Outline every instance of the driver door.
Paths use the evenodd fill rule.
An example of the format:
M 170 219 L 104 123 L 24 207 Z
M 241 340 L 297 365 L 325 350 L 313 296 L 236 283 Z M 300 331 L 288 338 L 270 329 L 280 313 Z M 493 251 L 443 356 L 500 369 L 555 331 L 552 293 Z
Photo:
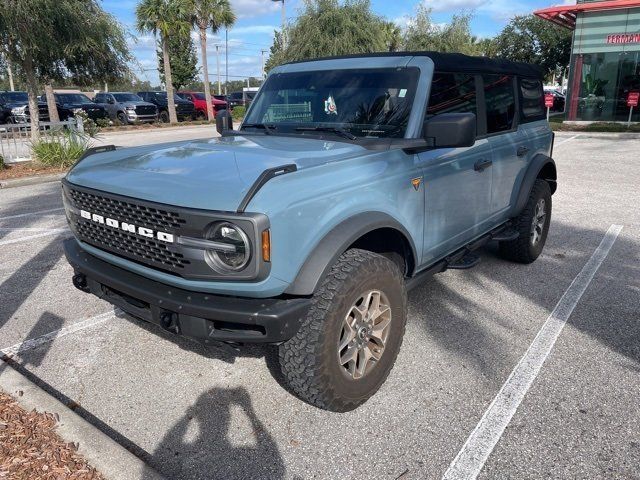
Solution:
M 491 166 L 492 152 L 487 139 L 477 139 L 473 146 L 461 148 L 445 148 L 430 150 L 418 154 L 418 161 L 422 170 L 425 196 L 425 213 L 423 249 L 423 263 L 429 263 L 463 246 L 486 230 L 491 214 L 492 172 Z M 471 112 L 478 115 L 476 91 L 480 80 L 475 75 L 454 73 L 436 73 L 433 78 L 429 103 L 427 110 L 427 119 L 442 113 L 456 113 Z

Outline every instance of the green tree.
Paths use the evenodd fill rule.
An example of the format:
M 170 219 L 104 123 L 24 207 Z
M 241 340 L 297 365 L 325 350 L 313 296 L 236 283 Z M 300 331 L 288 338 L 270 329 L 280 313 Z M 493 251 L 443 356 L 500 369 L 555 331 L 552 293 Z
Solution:
M 194 27 L 198 29 L 200 38 L 201 56 L 201 60 L 203 68 L 203 79 L 207 109 L 207 114 L 209 121 L 213 120 L 214 116 L 208 72 L 207 49 L 207 31 L 210 27 L 212 33 L 216 34 L 222 27 L 230 27 L 236 22 L 236 16 L 231 7 L 229 0 L 192 0 L 193 4 L 192 9 L 193 14 L 191 20 Z
M 539 64 L 544 70 L 546 75 L 557 74 L 562 74 L 569 64 L 571 48 L 571 32 L 533 15 L 515 16 L 495 39 L 497 56 L 503 57 L 511 60 Z
M 369 0 L 313 0 L 305 0 L 303 9 L 295 21 L 286 28 L 287 43 L 285 48 L 281 32 L 276 33 L 268 61 L 266 63 L 266 71 L 277 65 L 291 61 L 309 59 L 326 56 L 388 51 L 387 37 L 385 33 L 385 21 L 372 12 Z
M 387 46 L 389 52 L 394 52 L 399 50 L 401 46 L 402 42 L 402 30 L 399 25 L 394 22 L 390 21 L 385 21 L 383 24 L 383 31 L 385 38 L 385 42 Z
M 120 78 L 128 72 L 127 62 L 130 58 L 123 30 L 115 20 L 101 8 L 97 0 L 3 0 L 0 10 L 0 44 L 4 46 L 7 60 L 19 70 L 29 97 L 29 109 L 31 113 L 31 140 L 37 142 L 39 138 L 39 121 L 37 97 L 41 85 L 70 78 L 81 84 L 97 81 L 110 81 Z M 54 118 L 57 113 L 55 108 L 50 108 L 50 116 Z
M 195 46 L 189 32 L 171 35 L 168 40 L 169 55 L 171 71 L 171 82 L 174 89 L 179 90 L 195 80 L 198 76 L 199 71 Z M 164 71 L 162 45 L 159 41 L 157 53 L 159 65 L 159 72 L 161 81 L 166 84 L 166 80 Z
M 167 94 L 170 123 L 177 123 L 177 118 L 174 101 L 170 101 L 174 98 L 174 92 L 169 52 L 169 38 L 175 35 L 188 35 L 191 29 L 190 18 L 190 2 L 186 0 L 142 0 L 136 8 L 137 29 L 142 33 L 151 33 L 159 38 L 161 44 L 163 64 L 165 79 L 165 87 Z
M 433 22 L 431 15 L 431 10 L 422 4 L 417 7 L 415 20 L 405 30 L 403 45 L 406 50 L 422 50 L 442 52 L 457 52 L 472 55 L 477 55 L 481 53 L 481 49 L 477 39 L 471 33 L 470 23 L 472 18 L 472 14 L 466 13 L 453 15 L 451 22 L 443 26 Z

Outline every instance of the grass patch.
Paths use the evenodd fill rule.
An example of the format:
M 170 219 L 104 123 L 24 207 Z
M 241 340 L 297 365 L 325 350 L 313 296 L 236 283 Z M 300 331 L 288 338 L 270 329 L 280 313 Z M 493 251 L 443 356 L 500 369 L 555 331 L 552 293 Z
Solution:
M 32 152 L 35 161 L 43 166 L 63 168 L 72 166 L 80 157 L 88 147 L 89 141 L 88 137 L 68 130 L 64 130 L 43 134 L 38 142 L 32 145 Z
M 4 159 L 0 154 L 0 171 L 3 170 L 4 170 L 5 166 Z

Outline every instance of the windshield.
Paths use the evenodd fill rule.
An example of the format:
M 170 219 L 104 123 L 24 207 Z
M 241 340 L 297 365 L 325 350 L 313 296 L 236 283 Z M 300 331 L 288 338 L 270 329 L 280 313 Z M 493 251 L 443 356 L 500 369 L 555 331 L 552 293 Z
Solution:
M 167 98 L 167 93 L 165 92 L 153 92 L 155 96 L 163 100 L 166 100 Z M 181 97 L 177 94 L 174 94 L 174 101 L 181 101 L 185 99 Z
M 76 104 L 83 103 L 93 103 L 89 98 L 82 94 L 55 94 L 56 99 L 62 103 Z
M 116 100 L 116 101 L 121 102 L 138 102 L 143 100 L 138 96 L 132 93 L 115 93 L 113 95 Z
M 6 92 L 1 94 L 0 93 L 0 97 L 6 102 L 28 102 L 28 96 L 26 92 Z
M 390 137 L 399 138 L 404 137 L 420 71 L 416 68 L 386 68 L 388 69 L 341 70 L 285 73 L 272 75 L 268 78 L 244 121 L 243 125 L 258 124 L 267 124 L 276 128 L 277 132 L 302 133 L 312 129 L 341 129 L 357 137 L 370 137 L 377 138 Z

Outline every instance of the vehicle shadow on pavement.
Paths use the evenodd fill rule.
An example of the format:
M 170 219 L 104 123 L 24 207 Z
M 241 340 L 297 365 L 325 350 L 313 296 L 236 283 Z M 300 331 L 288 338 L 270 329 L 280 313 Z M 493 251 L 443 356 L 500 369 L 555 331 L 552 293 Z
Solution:
M 137 318 L 124 312 L 120 312 L 115 315 L 132 323 L 153 335 L 159 336 L 175 344 L 181 349 L 192 352 L 212 360 L 217 360 L 231 364 L 235 363 L 237 358 L 264 358 L 265 364 L 273 378 L 278 382 L 280 386 L 293 395 L 295 395 L 289 387 L 284 378 L 280 368 L 278 356 L 278 346 L 267 344 L 246 344 L 236 348 L 216 343 L 209 345 L 204 345 L 195 341 L 166 331 L 156 325 Z
M 241 479 L 264 479 L 277 480 L 285 477 L 284 461 L 275 441 L 267 431 L 254 410 L 249 394 L 244 387 L 235 388 L 213 388 L 202 394 L 183 416 L 165 435 L 153 454 L 150 463 L 154 467 L 162 474 L 171 479 L 197 479 L 201 478 L 226 480 Z
M 501 382 L 495 372 L 509 370 L 513 364 L 503 344 L 505 337 L 512 343 L 514 337 L 526 337 L 528 344 L 568 287 L 589 259 L 603 238 L 607 228 L 587 229 L 554 220 L 547 245 L 542 255 L 531 265 L 515 264 L 502 259 L 495 244 L 490 244 L 481 250 L 482 262 L 477 268 L 453 274 L 462 276 L 454 282 L 445 280 L 438 275 L 412 292 L 409 297 L 409 304 L 414 313 L 414 319 L 441 347 L 456 354 L 463 363 L 473 366 L 487 378 Z M 628 368 L 635 369 L 640 365 L 640 324 L 637 320 L 640 297 L 640 243 L 626 237 L 623 230 L 566 325 L 588 335 L 629 361 Z M 502 302 L 513 302 L 501 309 L 502 314 L 480 304 L 484 299 L 477 295 L 491 296 L 494 291 L 508 292 L 500 296 Z M 529 325 L 521 318 L 523 305 L 527 301 L 545 310 L 544 316 L 528 317 Z M 510 310 L 514 314 L 504 314 Z
M 12 318 L 12 317 L 29 297 L 25 292 L 32 293 L 47 275 L 50 269 L 54 267 L 63 255 L 61 241 L 57 238 L 50 242 L 34 256 L 32 257 L 10 276 L 0 284 L 0 328 Z

